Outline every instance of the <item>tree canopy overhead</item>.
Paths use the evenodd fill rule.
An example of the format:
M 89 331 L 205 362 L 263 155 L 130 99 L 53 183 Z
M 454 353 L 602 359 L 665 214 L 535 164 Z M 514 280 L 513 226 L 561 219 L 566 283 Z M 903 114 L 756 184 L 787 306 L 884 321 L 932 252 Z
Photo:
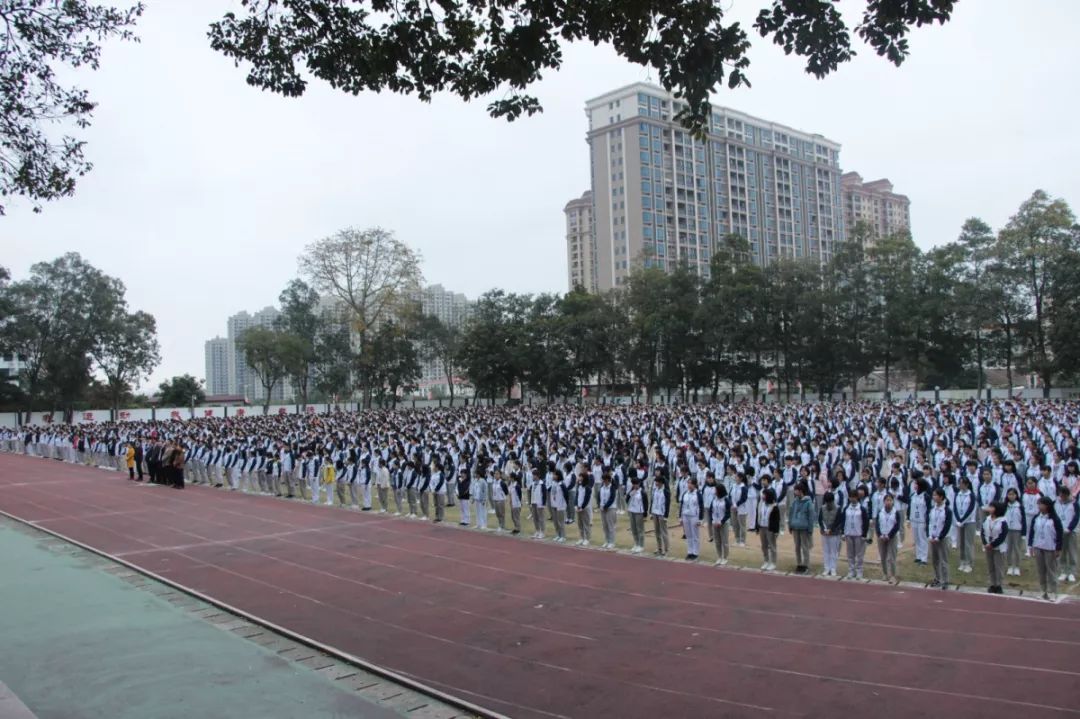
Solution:
M 541 103 L 526 90 L 546 72 L 561 67 L 563 42 L 609 43 L 627 61 L 656 69 L 661 84 L 688 103 L 680 119 L 692 129 L 702 130 L 709 116 L 709 94 L 718 86 L 749 85 L 749 34 L 740 23 L 724 19 L 728 3 L 717 0 L 431 0 L 241 0 L 245 10 L 228 13 L 208 31 L 212 47 L 248 67 L 248 84 L 290 96 L 303 95 L 310 75 L 353 95 L 366 90 L 413 94 L 428 102 L 435 92 L 451 92 L 467 100 L 505 89 L 505 94 L 487 106 L 492 116 L 513 119 L 541 111 Z M 833 2 L 825 0 L 773 0 L 757 16 L 753 29 L 782 48 L 806 59 L 806 71 L 821 78 L 855 55 L 849 26 Z M 877 53 L 898 66 L 909 54 L 907 34 L 912 27 L 949 21 L 956 0 L 868 0 L 853 31 Z

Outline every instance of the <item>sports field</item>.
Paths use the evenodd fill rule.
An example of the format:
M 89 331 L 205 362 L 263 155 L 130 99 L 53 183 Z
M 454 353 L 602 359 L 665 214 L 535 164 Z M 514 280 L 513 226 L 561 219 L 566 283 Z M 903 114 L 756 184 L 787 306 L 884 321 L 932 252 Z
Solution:
M 877 717 L 946 716 L 1000 716 L 1025 711 L 1045 716 L 1078 714 L 1074 690 L 1080 681 L 1080 602 L 1053 603 L 979 594 L 775 575 L 512 539 L 370 513 L 360 513 L 202 488 L 179 491 L 135 485 L 116 473 L 17 456 L 0 456 L 0 509 L 298 633 L 509 717 L 739 716 L 815 716 L 872 711 Z

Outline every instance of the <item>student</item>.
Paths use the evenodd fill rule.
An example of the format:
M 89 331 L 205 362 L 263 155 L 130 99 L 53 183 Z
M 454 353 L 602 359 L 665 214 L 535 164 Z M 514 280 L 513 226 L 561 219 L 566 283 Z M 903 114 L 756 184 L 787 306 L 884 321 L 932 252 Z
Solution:
M 812 499 L 809 495 L 809 486 L 805 481 L 799 480 L 793 487 L 793 499 L 788 509 L 788 526 L 793 535 L 796 558 L 796 573 L 803 574 L 809 571 L 815 513 Z
M 715 487 L 712 503 L 709 512 L 709 521 L 717 556 L 715 564 L 720 565 L 727 565 L 729 556 L 729 524 L 731 519 L 735 514 L 733 504 L 725 486 L 721 484 Z
M 1021 498 L 1024 510 L 1028 523 L 1025 528 L 1025 532 L 1024 536 L 1027 556 L 1033 556 L 1030 546 L 1027 542 L 1028 532 L 1030 529 L 1030 522 L 1039 514 L 1038 501 L 1041 495 L 1038 489 L 1037 480 L 1032 477 L 1027 477 L 1025 484 L 1024 494 Z
M 737 547 L 745 547 L 750 506 L 748 501 L 749 491 L 746 475 L 739 472 L 736 476 L 736 482 L 733 489 L 733 503 L 736 509 L 732 517 L 732 523 L 734 527 L 735 542 Z
M 475 528 L 483 531 L 487 531 L 489 494 L 490 486 L 486 477 L 479 474 L 481 473 L 478 469 L 478 475 L 471 484 L 470 491 L 473 508 L 473 513 Z M 462 499 L 462 512 L 468 502 L 464 499 Z
M 1057 484 L 1052 475 L 1052 468 L 1049 464 L 1045 463 L 1040 466 L 1040 475 L 1037 482 L 1037 486 L 1040 493 L 1043 497 L 1050 498 L 1052 502 L 1057 496 Z
M 322 457 L 321 470 L 318 474 L 320 478 L 319 484 L 313 487 L 313 504 L 318 504 L 320 489 L 324 490 L 326 495 L 325 506 L 333 506 L 333 498 L 336 481 L 336 471 L 333 463 L 330 459 L 328 453 L 324 452 Z
M 926 565 L 930 557 L 930 535 L 927 531 L 927 524 L 930 519 L 931 502 L 930 497 L 930 484 L 926 479 L 918 478 L 915 482 L 915 491 L 907 505 L 907 517 L 912 525 L 912 534 L 915 539 L 915 565 Z
M 957 526 L 957 535 L 960 558 L 959 572 L 970 573 L 973 569 L 973 554 L 975 537 L 977 500 L 968 477 L 964 476 L 960 479 L 959 488 L 955 496 L 953 508 L 955 522 Z
M 389 494 L 391 486 L 391 479 L 389 469 L 384 459 L 376 459 L 374 469 L 374 481 L 380 506 L 379 513 L 387 514 L 389 510 Z
M 347 500 L 347 489 L 355 479 L 356 467 L 354 458 L 351 455 L 346 457 L 344 461 L 340 460 L 341 466 L 335 468 L 336 476 L 336 491 L 339 503 L 342 507 L 346 507 L 350 506 Z
M 532 509 L 534 528 L 533 538 L 541 540 L 545 538 L 545 524 L 546 516 L 545 511 L 548 505 L 548 488 L 546 479 L 537 471 L 532 477 L 532 483 L 530 489 L 530 502 Z
M 631 532 L 634 544 L 632 553 L 640 553 L 644 551 L 645 519 L 649 510 L 647 493 L 643 489 L 641 480 L 635 475 L 631 480 L 630 489 L 627 496 L 627 511 L 629 515 Z
M 818 525 L 822 535 L 824 567 L 824 577 L 837 577 L 837 565 L 842 535 L 844 515 L 842 508 L 837 505 L 835 494 L 829 489 L 822 496 L 822 505 L 818 513 Z
M 598 490 L 599 502 L 604 541 L 603 548 L 610 549 L 615 547 L 617 514 L 617 497 L 618 493 L 613 483 L 610 471 L 604 470 L 601 475 L 601 480 Z
M 991 469 L 985 466 L 980 473 L 980 481 L 977 492 L 978 498 L 978 512 L 977 521 L 981 527 L 982 520 L 985 518 L 987 508 L 994 503 L 1000 501 L 1004 498 L 1004 494 L 1000 491 L 999 487 L 994 483 Z
M 933 505 L 928 514 L 927 531 L 930 548 L 930 559 L 933 566 L 935 576 L 930 586 L 939 587 L 947 590 L 949 579 L 949 561 L 948 538 L 953 523 L 952 512 L 948 505 L 946 489 L 939 487 L 933 491 L 932 500 Z
M 1008 533 L 1006 545 L 1006 575 L 1020 576 L 1020 566 L 1022 553 L 1023 539 L 1026 535 L 1027 517 L 1023 504 L 1020 499 L 1017 489 L 1011 488 L 1006 492 L 1005 511 L 1004 515 L 1008 528 Z
M 874 520 L 878 542 L 878 549 L 884 581 L 899 582 L 897 568 L 897 554 L 899 539 L 898 535 L 903 519 L 892 495 L 886 495 L 881 509 Z
M 581 472 L 577 477 L 577 483 L 574 489 L 574 500 L 575 514 L 579 535 L 578 546 L 588 546 L 591 542 L 592 504 L 592 488 L 588 474 Z
M 700 534 L 699 530 L 704 517 L 705 511 L 703 494 L 699 491 L 696 479 L 691 477 L 687 482 L 687 488 L 680 498 L 680 517 L 687 543 L 687 561 L 693 561 L 697 559 L 700 551 Z
M 418 471 L 419 476 L 418 481 L 418 492 L 419 498 L 420 514 L 418 518 L 422 521 L 428 521 L 429 517 L 429 508 L 432 501 L 431 496 L 432 492 L 431 475 L 431 465 L 425 463 Z
M 497 524 L 497 532 L 501 533 L 506 531 L 506 501 L 510 492 L 510 488 L 501 470 L 496 470 L 491 485 L 491 499 L 493 508 L 495 512 Z
M 1056 597 L 1058 582 L 1058 552 L 1062 550 L 1064 530 L 1060 520 L 1054 511 L 1053 501 L 1046 497 L 1039 497 L 1037 504 L 1037 513 L 1030 522 L 1028 533 L 1028 545 L 1036 560 L 1036 565 L 1043 599 L 1048 600 Z
M 512 534 L 517 535 L 521 533 L 521 511 L 523 500 L 523 481 L 521 476 L 518 472 L 513 472 L 510 477 L 509 488 L 509 493 L 511 513 Z
M 556 469 L 552 485 L 549 489 L 549 502 L 554 514 L 553 523 L 556 534 L 555 542 L 563 544 L 566 540 L 567 507 L 570 503 L 569 491 L 565 484 L 561 471 Z
M 863 567 L 866 545 L 866 541 L 870 531 L 870 523 L 869 510 L 859 501 L 851 501 L 843 510 L 843 534 L 845 541 L 848 566 L 847 579 L 863 579 Z M 863 489 L 860 485 L 857 491 L 859 495 L 863 494 Z
M 470 514 L 472 505 L 471 501 L 472 485 L 472 480 L 468 469 L 463 467 L 459 472 L 456 484 L 456 496 L 460 503 L 459 526 L 469 526 L 471 522 Z
M 1077 567 L 1077 543 L 1076 532 L 1080 516 L 1078 509 L 1077 502 L 1072 496 L 1070 489 L 1062 485 L 1058 490 L 1058 499 L 1054 505 L 1054 511 L 1062 525 L 1063 533 L 1060 560 L 1060 573 L 1057 581 L 1064 581 L 1075 582 Z
M 358 477 L 358 484 L 361 491 L 361 498 L 362 502 L 361 511 L 372 511 L 372 487 L 374 480 L 373 469 L 371 465 L 371 456 L 366 456 L 361 459 L 361 467 Z
M 1005 517 L 1006 509 L 1004 503 L 992 502 L 986 509 L 986 517 L 983 521 L 981 528 L 981 538 L 987 561 L 989 580 L 989 593 L 996 594 L 1003 594 L 1002 587 L 1005 563 L 1006 542 L 1008 537 L 1009 527 Z
M 758 533 L 763 557 L 762 571 L 771 571 L 776 569 L 777 555 L 777 539 L 780 529 L 780 514 L 774 490 L 770 487 L 763 489 L 758 502 L 758 511 L 755 531 Z
M 655 554 L 659 556 L 666 556 L 669 549 L 669 539 L 667 521 L 670 515 L 670 490 L 662 475 L 658 471 L 655 476 L 650 501 L 650 512 L 653 522 L 654 534 L 657 544 L 657 550 Z
M 418 517 L 419 496 L 418 488 L 420 485 L 421 474 L 417 472 L 415 463 L 411 460 L 406 462 L 403 477 L 405 486 L 406 498 L 409 510 L 408 518 L 414 518 Z
M 434 522 L 439 523 L 443 522 L 445 517 L 445 511 L 448 492 L 447 482 L 444 476 L 442 463 L 436 462 L 432 466 L 431 478 L 430 482 L 431 486 L 431 494 L 433 494 L 435 515 Z M 370 503 L 370 490 L 366 489 L 365 497 Z M 370 505 L 366 509 L 370 509 Z

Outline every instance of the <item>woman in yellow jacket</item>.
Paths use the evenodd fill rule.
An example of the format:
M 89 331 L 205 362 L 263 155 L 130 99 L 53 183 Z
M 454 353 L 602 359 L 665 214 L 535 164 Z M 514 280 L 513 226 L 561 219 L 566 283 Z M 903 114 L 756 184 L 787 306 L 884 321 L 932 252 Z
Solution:
M 135 480 L 135 449 L 133 443 L 129 442 L 126 447 L 125 456 L 126 466 L 129 473 L 129 480 Z

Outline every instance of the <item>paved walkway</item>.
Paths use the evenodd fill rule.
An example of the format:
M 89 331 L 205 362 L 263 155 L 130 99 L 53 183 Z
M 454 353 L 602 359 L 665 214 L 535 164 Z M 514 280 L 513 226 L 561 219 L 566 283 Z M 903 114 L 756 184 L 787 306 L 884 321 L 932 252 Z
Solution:
M 103 571 L 94 556 L 54 540 L 34 536 L 7 519 L 0 521 L 0 621 L 0 679 L 39 718 L 157 719 L 203 717 L 215 719 L 357 717 L 365 719 L 385 719 L 402 716 L 363 699 L 345 686 L 195 616 L 167 600 Z

